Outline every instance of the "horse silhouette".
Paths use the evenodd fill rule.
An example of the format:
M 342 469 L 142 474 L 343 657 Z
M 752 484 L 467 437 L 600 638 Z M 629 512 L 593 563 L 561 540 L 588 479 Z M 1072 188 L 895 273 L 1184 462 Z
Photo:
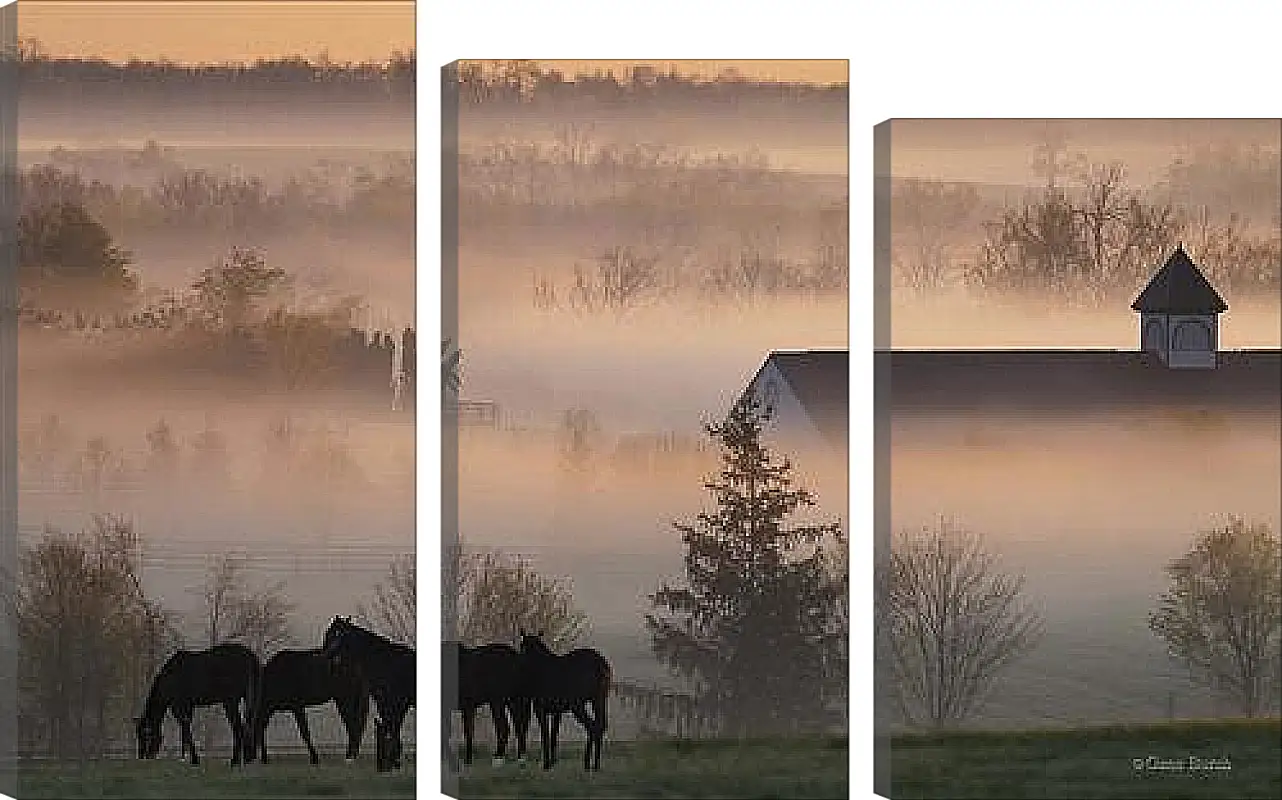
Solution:
M 272 716 L 279 711 L 289 711 L 293 713 L 299 733 L 307 747 L 312 764 L 317 764 L 319 759 L 311 737 L 306 714 L 306 707 L 322 705 L 333 700 L 348 735 L 346 759 L 357 759 L 369 712 L 369 691 L 362 676 L 354 669 L 329 659 L 321 649 L 299 650 L 286 649 L 272 656 L 263 667 L 261 689 L 254 717 L 253 731 L 261 762 L 268 763 L 266 728 Z
M 357 670 L 367 683 L 377 711 L 377 770 L 382 771 L 399 767 L 400 736 L 404 718 L 409 708 L 415 705 L 416 693 L 415 653 L 412 647 L 396 643 L 355 624 L 350 619 L 335 616 L 326 631 L 323 642 L 324 655 Z
M 253 760 L 253 740 L 248 722 L 256 705 L 261 677 L 261 663 L 253 652 L 240 644 L 226 643 L 201 651 L 178 650 L 164 663 L 153 682 L 142 713 L 135 721 L 139 759 L 155 759 L 162 743 L 162 722 L 166 712 L 170 712 L 180 726 L 182 749 L 190 754 L 190 763 L 198 766 L 199 758 L 192 736 L 191 725 L 195 708 L 222 703 L 233 737 L 232 766 Z M 244 701 L 245 715 L 241 715 L 241 702 Z
M 520 652 L 526 692 L 532 700 L 533 710 L 539 721 L 544 770 L 555 765 L 561 715 L 569 710 L 589 734 L 584 754 L 585 770 L 600 770 L 601 751 L 608 722 L 607 706 L 612 674 L 608 661 L 596 649 L 580 648 L 563 655 L 554 654 L 543 640 L 542 635 L 522 632 Z M 586 712 L 589 702 L 593 707 L 591 716 Z
M 475 711 L 482 706 L 489 706 L 496 734 L 495 763 L 500 763 L 505 759 L 510 732 L 515 728 L 518 760 L 525 759 L 528 731 L 531 714 L 531 703 L 524 686 L 520 653 L 508 644 L 490 644 L 471 648 L 458 642 L 444 642 L 442 648 L 442 663 L 454 666 L 457 683 L 457 702 L 444 706 L 446 739 L 448 748 L 449 717 L 456 709 L 462 713 L 464 738 L 464 763 L 470 765 L 473 759 Z

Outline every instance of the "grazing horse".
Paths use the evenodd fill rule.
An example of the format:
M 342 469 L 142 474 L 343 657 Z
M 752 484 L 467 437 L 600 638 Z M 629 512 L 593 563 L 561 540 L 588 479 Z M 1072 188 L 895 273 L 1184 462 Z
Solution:
M 194 708 L 222 703 L 233 735 L 233 766 L 253 760 L 253 739 L 248 723 L 256 704 L 261 678 L 261 665 L 254 653 L 242 645 L 228 643 L 200 651 L 179 650 L 166 661 L 154 680 L 141 716 L 135 719 L 139 759 L 155 759 L 162 742 L 162 724 L 165 713 L 170 712 L 180 726 L 183 751 L 190 752 L 190 764 L 198 765 L 199 759 L 192 736 L 191 727 Z M 240 704 L 245 703 L 245 715 L 242 719 Z
M 463 716 L 464 748 L 464 763 L 470 765 L 473 759 L 475 711 L 482 706 L 489 706 L 496 734 L 496 745 L 493 764 L 501 764 L 505 758 L 511 726 L 515 728 L 518 760 L 524 760 L 532 705 L 523 687 L 520 655 L 516 649 L 507 644 L 490 644 L 472 648 L 457 642 L 445 642 L 442 646 L 442 663 L 456 667 L 457 701 L 452 709 L 448 703 L 443 710 L 445 715 L 444 730 L 448 733 L 450 716 L 456 708 Z
M 416 693 L 415 652 L 410 646 L 394 642 L 354 624 L 351 620 L 335 616 L 325 634 L 323 646 L 324 655 L 356 668 L 366 681 L 377 711 L 376 730 L 379 742 L 388 745 L 378 747 L 377 769 L 381 771 L 399 767 L 400 735 L 404 718 L 409 708 L 415 705 Z
M 607 706 L 612 676 L 610 665 L 601 653 L 592 648 L 580 648 L 563 655 L 554 654 L 543 641 L 541 634 L 522 633 L 520 650 L 526 686 L 539 722 L 544 769 L 550 769 L 555 762 L 561 715 L 569 710 L 589 734 L 584 756 L 584 769 L 599 771 L 602 746 L 608 718 Z M 593 705 L 593 716 L 587 715 L 588 702 Z
M 280 651 L 265 663 L 258 704 L 254 716 L 253 731 L 261 762 L 268 763 L 265 733 L 271 717 L 280 710 L 293 712 L 299 732 L 307 747 L 312 765 L 320 760 L 311 739 L 305 707 L 322 705 L 333 700 L 348 735 L 346 759 L 357 759 L 369 712 L 369 691 L 361 675 L 353 669 L 326 657 L 321 649 Z

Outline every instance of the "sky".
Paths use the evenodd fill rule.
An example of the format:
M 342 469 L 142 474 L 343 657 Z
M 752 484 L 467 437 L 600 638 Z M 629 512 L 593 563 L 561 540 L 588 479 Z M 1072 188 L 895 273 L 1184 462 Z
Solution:
M 85 0 L 23 0 L 19 13 L 19 35 L 38 39 L 51 55 L 96 57 L 118 62 L 135 57 L 150 61 L 164 57 L 176 62 L 252 61 L 258 58 L 289 55 L 319 56 L 323 50 L 336 62 L 383 60 L 393 51 L 415 49 L 414 2 L 395 0 L 268 2 L 250 0 L 174 2 L 135 0 L 89 2 Z M 636 63 L 651 63 L 663 72 L 672 67 L 679 73 L 713 77 L 730 68 L 749 78 L 822 83 L 847 82 L 846 61 L 754 60 L 629 61 L 539 60 L 539 64 L 571 75 L 601 70 L 624 74 Z
M 242 0 L 215 2 L 86 2 L 82 0 L 23 0 L 19 10 L 19 36 L 37 38 L 51 55 L 96 57 L 118 62 L 134 57 L 150 61 L 165 57 L 178 63 L 248 61 L 263 57 L 297 55 L 315 57 L 325 50 L 334 61 L 385 60 L 391 52 L 415 48 L 415 8 L 413 2 L 386 0 L 363 0 L 359 2 L 329 2 L 322 0 L 303 2 L 246 2 Z

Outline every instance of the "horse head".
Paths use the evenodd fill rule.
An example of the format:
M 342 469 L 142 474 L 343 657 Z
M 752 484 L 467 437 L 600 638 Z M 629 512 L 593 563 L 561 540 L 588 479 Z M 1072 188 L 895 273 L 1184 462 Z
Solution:
M 324 635 L 322 649 L 327 657 L 334 657 L 345 636 L 354 627 L 349 618 L 335 616 L 328 627 Z
M 519 649 L 522 655 L 529 655 L 548 656 L 554 655 L 545 642 L 543 632 L 534 633 L 526 632 L 522 629 L 520 640 L 520 645 Z

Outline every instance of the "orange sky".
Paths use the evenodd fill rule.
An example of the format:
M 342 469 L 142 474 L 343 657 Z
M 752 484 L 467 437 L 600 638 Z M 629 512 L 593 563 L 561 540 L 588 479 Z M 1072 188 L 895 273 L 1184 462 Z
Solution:
M 384 60 L 392 51 L 413 49 L 415 40 L 415 10 L 413 2 L 402 0 L 362 0 L 358 2 L 329 2 L 325 0 L 258 2 L 87 2 L 83 0 L 22 0 L 18 16 L 20 36 L 37 38 L 50 54 L 98 57 L 120 62 L 134 56 L 151 61 L 163 56 L 177 62 L 251 61 L 264 56 L 300 55 L 315 57 L 325 50 L 334 61 Z
M 165 57 L 178 62 L 250 61 L 265 56 L 300 55 L 315 57 L 324 50 L 336 61 L 382 60 L 393 50 L 405 51 L 415 47 L 414 4 L 409 0 L 367 0 L 339 2 L 332 0 L 274 0 L 159 2 L 132 0 L 23 0 L 19 12 L 19 35 L 38 39 L 50 54 L 98 57 L 117 62 L 133 57 L 151 60 Z M 730 67 L 747 77 L 827 83 L 847 81 L 846 61 L 694 60 L 680 61 L 648 60 L 662 71 L 671 66 L 679 73 L 713 76 Z M 545 60 L 538 62 L 571 75 L 601 70 L 625 73 L 638 61 Z

